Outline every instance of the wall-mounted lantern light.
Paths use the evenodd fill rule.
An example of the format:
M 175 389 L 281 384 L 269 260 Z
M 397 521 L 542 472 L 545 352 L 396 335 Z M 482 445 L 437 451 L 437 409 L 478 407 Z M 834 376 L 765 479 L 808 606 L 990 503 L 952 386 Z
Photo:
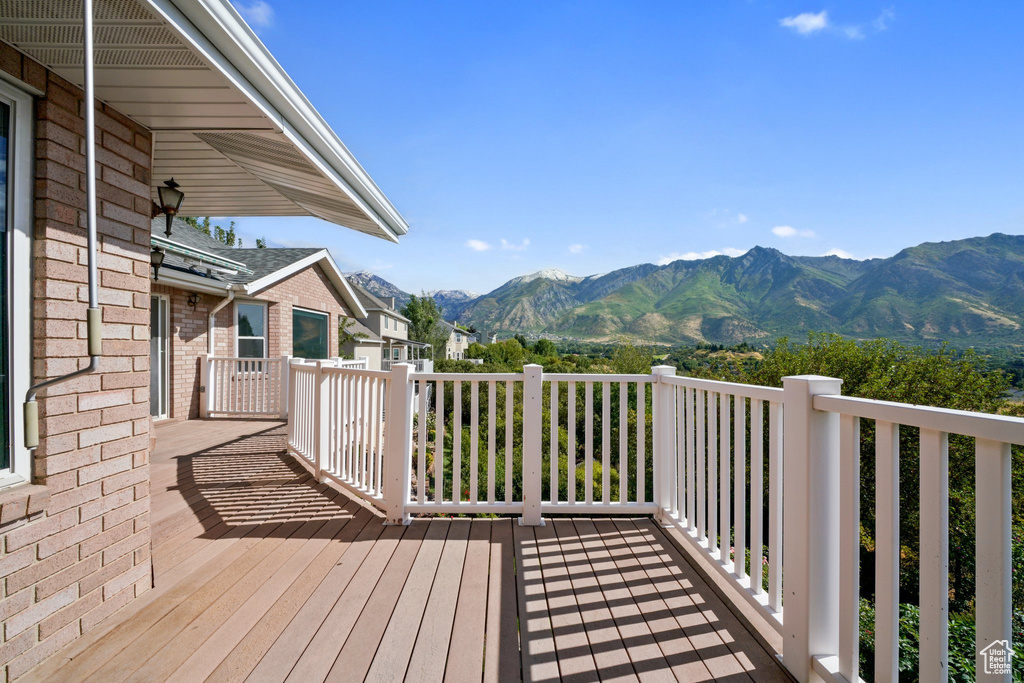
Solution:
M 166 227 L 165 234 L 169 239 L 171 236 L 173 219 L 177 213 L 182 203 L 185 194 L 176 188 L 180 186 L 172 178 L 164 183 L 164 185 L 158 188 L 158 194 L 160 202 L 158 210 L 166 215 Z
M 163 264 L 165 255 L 164 251 L 159 248 L 153 248 L 151 252 L 151 265 L 153 269 L 154 277 L 154 281 L 158 280 L 158 271 Z
M 192 308 L 194 312 L 197 305 L 200 301 L 202 297 L 197 293 L 193 292 L 188 295 L 187 302 Z

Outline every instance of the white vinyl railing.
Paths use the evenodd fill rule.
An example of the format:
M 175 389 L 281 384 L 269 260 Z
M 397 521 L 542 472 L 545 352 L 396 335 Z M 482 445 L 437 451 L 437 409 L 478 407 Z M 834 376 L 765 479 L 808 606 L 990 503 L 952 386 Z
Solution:
M 289 356 L 269 358 L 211 357 L 202 354 L 199 358 L 200 368 L 200 417 L 287 417 L 289 396 L 289 376 L 287 371 L 288 363 L 293 359 Z M 352 369 L 368 369 L 368 359 L 364 357 L 352 360 L 336 357 L 322 362 L 333 367 Z
M 666 453 L 663 470 L 657 474 L 666 516 L 698 550 L 709 556 L 717 569 L 740 586 L 748 600 L 771 616 L 770 623 L 780 630 L 782 609 L 782 480 L 783 389 L 680 377 L 669 374 L 660 376 L 663 402 L 656 417 Z M 768 561 L 767 592 L 763 582 L 764 556 Z
M 311 465 L 321 479 L 326 477 L 380 505 L 383 500 L 383 463 L 387 390 L 390 374 L 380 371 L 339 367 L 324 361 L 304 361 L 300 359 L 289 363 L 290 381 L 294 388 L 290 395 L 288 439 L 289 447 Z
M 419 373 L 426 372 L 433 372 L 433 361 L 429 359 L 401 360 L 394 360 L 382 359 L 382 371 L 390 371 L 395 366 L 399 364 L 409 364 L 413 366 L 415 372 Z
M 651 514 L 674 528 L 783 636 L 783 662 L 797 680 L 858 681 L 861 420 L 873 421 L 876 434 L 875 681 L 897 679 L 899 584 L 899 426 L 920 430 L 920 680 L 945 680 L 948 674 L 948 434 L 976 439 L 977 535 L 977 641 L 980 647 L 1001 640 L 1012 642 L 1010 595 L 1010 447 L 1024 442 L 1023 419 L 842 397 L 840 380 L 814 376 L 785 378 L 783 389 L 678 377 L 670 366 L 656 367 L 650 375 L 545 374 L 540 366 L 526 365 L 521 373 L 414 373 L 411 364 L 397 364 L 388 372 L 369 372 L 296 361 L 290 362 L 289 446 L 324 478 L 331 478 L 385 509 L 389 523 L 407 523 L 411 515 L 425 513 L 504 513 L 521 515 L 522 524 L 539 525 L 546 514 Z M 1009 673 L 985 679 L 1010 681 Z M 985 678 L 979 653 L 978 678 Z
M 202 417 L 273 416 L 283 416 L 287 386 L 287 379 L 284 372 L 286 358 L 268 358 L 262 359 L 227 357 L 212 357 L 200 356 L 201 388 L 200 411 Z

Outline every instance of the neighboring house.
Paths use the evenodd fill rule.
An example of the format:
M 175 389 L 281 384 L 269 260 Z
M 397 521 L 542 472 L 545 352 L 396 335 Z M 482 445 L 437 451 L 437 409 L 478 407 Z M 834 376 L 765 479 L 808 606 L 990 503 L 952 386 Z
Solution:
M 239 250 L 187 255 L 169 245 L 159 281 L 151 287 L 154 203 L 158 187 L 173 177 L 183 193 L 182 216 L 312 216 L 394 242 L 408 230 L 406 223 L 227 0 L 122 0 L 95 4 L 95 165 L 89 165 L 85 118 L 93 108 L 84 95 L 83 3 L 60 0 L 0 3 L 0 298 L 0 596 L 4 625 L 0 680 L 14 680 L 153 586 L 150 553 L 151 326 L 166 325 L 167 386 L 165 411 L 193 414 L 195 354 L 208 351 L 206 316 L 234 290 L 236 300 L 265 301 L 264 338 L 237 338 L 233 328 L 243 302 L 222 308 L 224 330 L 215 340 L 223 352 L 284 354 L 293 343 L 293 315 L 300 307 L 329 316 L 327 345 L 336 333 L 334 318 L 360 305 L 346 301 L 329 261 L 314 253 L 282 263 L 266 262 L 284 252 Z M 169 241 L 179 245 L 193 238 L 192 229 L 174 225 Z M 42 388 L 23 409 L 29 388 L 43 381 L 58 382 Z M 96 273 L 96 301 L 89 302 L 89 273 Z M 37 448 L 23 425 L 38 426 Z M 95 253 L 87 240 L 88 225 L 95 226 Z M 95 179 L 95 204 L 88 198 L 90 176 Z M 187 299 L 192 292 L 200 296 L 193 313 Z M 168 302 L 153 307 L 154 294 Z
M 201 355 L 260 359 L 287 356 L 321 359 L 339 356 L 339 325 L 342 318 L 357 318 L 367 314 L 326 249 L 306 248 L 237 249 L 226 246 L 180 220 L 174 220 L 172 238 L 164 237 L 165 219 L 160 216 L 152 221 L 152 245 L 165 253 L 163 264 L 152 278 L 151 297 L 150 364 L 151 381 L 150 414 L 156 418 L 199 418 L 201 401 L 199 359 Z
M 345 330 L 349 338 L 341 343 L 341 352 L 344 356 L 356 359 L 366 359 L 368 370 L 380 370 L 382 366 L 383 350 L 385 343 L 379 336 L 363 324 L 360 320 L 353 318 Z M 351 287 L 357 287 L 352 282 Z
M 476 341 L 475 335 L 467 330 L 458 326 L 457 321 L 454 322 L 442 321 L 442 325 L 448 330 L 448 338 L 446 342 L 445 355 L 445 359 L 462 360 L 466 358 L 466 353 L 470 345 Z
M 387 367 L 391 362 L 411 360 L 429 356 L 428 345 L 409 339 L 409 319 L 397 311 L 395 299 L 390 296 L 386 302 L 354 283 L 350 283 L 367 314 L 359 321 L 370 331 L 374 337 L 382 340 L 381 358 L 383 367 Z

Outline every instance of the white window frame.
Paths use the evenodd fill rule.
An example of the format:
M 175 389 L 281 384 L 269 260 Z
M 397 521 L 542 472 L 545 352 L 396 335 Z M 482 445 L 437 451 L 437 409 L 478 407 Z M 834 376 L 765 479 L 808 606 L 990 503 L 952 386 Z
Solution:
M 22 408 L 25 395 L 32 382 L 32 300 L 33 165 L 33 97 L 26 92 L 0 79 L 0 99 L 11 108 L 10 153 L 10 172 L 7 179 L 10 202 L 7 228 L 9 281 L 8 321 L 9 361 L 11 394 L 8 398 L 11 445 L 10 468 L 0 469 L 0 487 L 31 481 L 31 452 L 25 447 Z
M 156 420 L 162 420 L 170 417 L 170 397 L 171 399 L 170 386 L 172 378 L 172 369 L 170 361 L 171 341 L 170 329 L 171 323 L 171 304 L 170 297 L 164 294 L 151 294 L 151 307 L 153 298 L 161 300 L 166 306 L 166 315 L 167 330 L 164 331 L 162 342 L 164 346 L 161 355 L 163 359 L 165 382 L 162 390 L 165 412 L 160 415 L 150 415 Z M 153 370 L 151 362 L 150 375 L 150 382 L 153 383 L 152 374 Z
M 383 316 L 384 322 L 384 329 L 390 329 L 390 317 L 386 315 Z
M 306 313 L 324 316 L 327 320 L 327 359 L 332 357 L 330 345 L 331 317 L 329 312 L 321 311 L 293 305 L 292 307 L 293 311 L 298 310 Z M 294 320 L 292 323 L 292 336 L 291 343 L 293 354 L 294 356 Z
M 233 308 L 234 346 L 234 356 L 239 359 L 239 346 L 238 305 L 257 305 L 263 307 L 263 327 L 264 333 L 262 338 L 264 342 L 264 359 L 269 358 L 269 335 L 268 302 L 259 300 L 235 299 Z M 261 337 L 245 337 L 245 339 L 257 339 Z M 254 358 L 245 360 L 256 360 Z

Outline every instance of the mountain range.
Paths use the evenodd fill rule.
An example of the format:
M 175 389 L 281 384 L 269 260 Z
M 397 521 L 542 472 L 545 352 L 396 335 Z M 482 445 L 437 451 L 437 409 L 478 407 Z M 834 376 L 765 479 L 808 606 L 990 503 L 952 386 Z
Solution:
M 394 297 L 396 306 L 399 310 L 409 302 L 411 294 L 402 290 L 388 281 L 366 270 L 345 274 L 348 280 L 355 283 L 376 296 L 385 300 Z M 433 298 L 449 317 L 452 311 L 458 311 L 469 302 L 479 297 L 477 293 L 465 290 L 433 290 L 422 294 Z
M 856 338 L 888 337 L 918 343 L 949 341 L 962 344 L 1021 344 L 1024 338 L 1024 235 L 996 235 L 924 244 L 902 250 L 890 258 L 856 260 L 830 256 L 789 256 L 773 248 L 755 247 L 737 258 L 723 255 L 701 260 L 678 260 L 666 265 L 642 264 L 600 275 L 572 276 L 553 269 L 517 277 L 481 297 L 460 291 L 435 295 L 448 317 L 490 332 L 533 333 L 599 341 L 625 337 L 644 342 L 673 343 L 736 343 L 786 335 L 800 337 L 812 330 L 834 332 Z M 375 286 L 397 290 L 396 299 L 409 296 L 380 277 L 370 276 Z

